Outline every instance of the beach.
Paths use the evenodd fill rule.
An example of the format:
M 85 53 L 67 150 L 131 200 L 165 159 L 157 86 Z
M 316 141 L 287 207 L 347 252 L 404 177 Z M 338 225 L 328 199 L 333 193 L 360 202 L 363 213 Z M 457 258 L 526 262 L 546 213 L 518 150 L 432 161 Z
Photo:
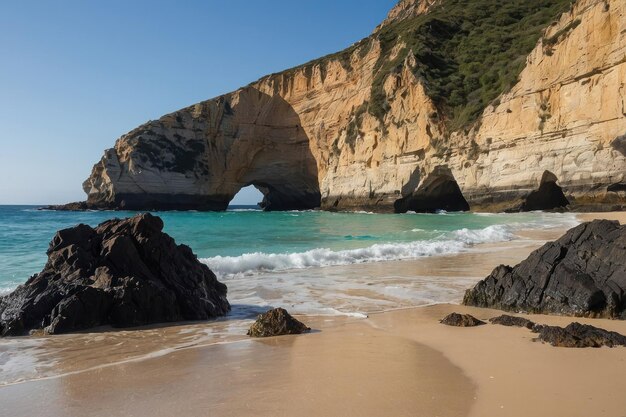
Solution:
M 253 417 L 626 417 L 626 396 L 621 385 L 626 367 L 626 0 L 354 0 L 291 4 L 216 2 L 167 3 L 121 2 L 74 2 L 70 5 L 8 2 L 4 6 L 1 115 L 0 194 L 0 417 L 168 417 L 172 416 Z
M 563 349 L 532 341 L 535 336 L 530 330 L 489 324 L 474 328 L 457 328 L 440 325 L 438 321 L 450 312 L 470 313 L 483 321 L 502 312 L 447 303 L 367 313 L 367 317 L 355 315 L 297 315 L 313 329 L 312 334 L 250 340 L 244 333 L 251 320 L 231 320 L 56 336 L 6 339 L 0 352 L 5 382 L 0 388 L 0 402 L 6 415 L 90 416 L 111 415 L 155 416 L 168 415 L 262 416 L 321 415 L 366 416 L 392 415 L 397 416 L 623 416 L 626 401 L 617 382 L 626 371 L 626 348 Z M 564 230 L 520 231 L 528 240 L 511 246 L 485 244 L 478 251 L 406 261 L 386 262 L 351 266 L 355 275 L 369 269 L 371 274 L 382 273 L 457 277 L 477 281 L 501 263 L 516 264 L 544 241 L 560 236 Z M 528 318 L 540 324 L 565 325 L 577 321 L 626 334 L 625 321 L 533 315 Z M 626 221 L 625 213 L 579 214 L 581 222 L 599 217 Z

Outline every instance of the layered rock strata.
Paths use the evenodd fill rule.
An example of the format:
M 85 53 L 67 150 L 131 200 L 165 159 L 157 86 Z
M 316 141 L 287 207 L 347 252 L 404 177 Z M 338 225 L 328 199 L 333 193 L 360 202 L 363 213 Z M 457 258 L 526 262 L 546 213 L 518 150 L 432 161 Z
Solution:
M 522 311 L 536 313 L 550 313 L 568 315 L 626 319 L 626 226 L 621 226 L 617 221 L 597 220 L 574 227 L 557 241 L 547 243 L 515 267 L 500 265 L 488 277 L 466 292 L 463 302 L 466 305 L 494 308 L 511 311 Z
M 621 0 L 579 0 L 547 28 L 526 59 L 517 82 L 483 110 L 475 122 L 455 131 L 443 106 L 432 97 L 431 84 L 418 73 L 425 64 L 416 50 L 407 51 L 411 39 L 389 36 L 389 28 L 403 27 L 430 13 L 443 10 L 451 0 L 430 1 L 402 0 L 372 35 L 343 52 L 262 79 L 236 91 L 191 106 L 149 122 L 122 136 L 94 167 L 84 186 L 88 202 L 75 208 L 184 209 L 223 210 L 242 187 L 253 184 L 264 193 L 266 210 L 322 208 L 327 210 L 430 211 L 441 209 L 503 211 L 559 208 L 567 205 L 577 210 L 620 209 L 626 207 L 626 3 Z M 427 30 L 439 30 L 435 20 Z
M 203 320 L 223 315 L 231 309 L 226 297 L 227 289 L 204 264 L 200 263 L 189 247 L 177 244 L 170 236 L 162 232 L 163 224 L 160 218 L 147 214 L 141 214 L 129 219 L 107 221 L 94 228 L 83 224 L 57 232 L 50 244 L 45 268 L 10 294 L 0 297 L 0 336 L 18 336 L 33 330 L 41 330 L 49 334 L 65 333 L 105 325 L 120 327 L 140 326 L 145 324 L 190 320 Z

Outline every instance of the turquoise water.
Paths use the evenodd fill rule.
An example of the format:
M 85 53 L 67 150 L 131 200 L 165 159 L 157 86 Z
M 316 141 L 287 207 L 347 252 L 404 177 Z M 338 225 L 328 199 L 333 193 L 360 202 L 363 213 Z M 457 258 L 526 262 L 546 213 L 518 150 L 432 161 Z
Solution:
M 432 214 L 388 214 L 308 212 L 263 212 L 249 208 L 240 208 L 225 212 L 165 212 L 155 213 L 163 218 L 166 232 L 173 236 L 178 243 L 185 243 L 222 278 L 274 271 L 414 258 L 460 252 L 478 243 L 514 240 L 514 231 L 523 228 L 563 227 L 575 224 L 574 215 L 538 213 L 512 214 L 472 214 L 468 213 Z M 0 291 L 5 292 L 24 282 L 29 276 L 41 270 L 46 260 L 45 252 L 55 231 L 81 223 L 94 225 L 111 218 L 132 216 L 135 212 L 67 212 L 41 211 L 32 206 L 0 206 Z

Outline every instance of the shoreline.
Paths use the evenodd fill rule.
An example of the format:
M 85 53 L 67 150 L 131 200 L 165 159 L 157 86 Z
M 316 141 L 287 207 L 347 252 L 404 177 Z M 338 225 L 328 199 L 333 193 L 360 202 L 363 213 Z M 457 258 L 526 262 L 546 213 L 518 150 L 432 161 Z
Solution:
M 563 349 L 532 341 L 535 335 L 525 328 L 510 328 L 490 324 L 474 328 L 457 328 L 440 325 L 437 321 L 450 312 L 470 313 L 483 320 L 500 315 L 501 311 L 448 304 L 441 304 L 372 314 L 367 319 L 334 319 L 330 325 L 324 317 L 308 318 L 308 323 L 316 330 L 313 334 L 265 339 L 243 339 L 238 342 L 175 349 L 165 355 L 124 362 L 49 378 L 0 387 L 0 399 L 8 415 L 21 416 L 43 414 L 53 416 L 76 415 L 102 416 L 115 413 L 141 416 L 214 413 L 221 416 L 324 415 L 368 416 L 386 415 L 505 416 L 621 416 L 626 404 L 619 385 L 614 383 L 626 370 L 626 348 Z M 574 320 L 626 334 L 626 321 L 516 314 L 543 324 L 564 326 Z M 57 357 L 61 366 L 73 358 L 66 351 L 66 357 Z
M 244 336 L 249 320 L 230 320 L 98 333 L 84 333 L 43 338 L 11 339 L 0 346 L 0 365 L 7 365 L 17 350 L 31 349 L 32 356 L 20 357 L 25 362 L 14 366 L 33 367 L 33 379 L 0 386 L 0 401 L 9 415 L 107 415 L 113 412 L 143 416 L 204 413 L 208 410 L 223 416 L 254 415 L 368 415 L 515 416 L 577 416 L 602 415 L 622 417 L 626 403 L 615 381 L 626 372 L 626 349 L 561 349 L 533 342 L 530 330 L 490 325 L 464 329 L 446 327 L 437 322 L 451 311 L 470 313 L 481 319 L 499 315 L 500 311 L 440 303 L 427 306 L 410 306 L 379 312 L 368 312 L 368 317 L 296 315 L 315 330 L 312 334 L 257 340 Z M 357 266 L 374 275 L 388 269 L 442 277 L 467 276 L 469 281 L 484 277 L 499 263 L 516 264 L 544 241 L 559 237 L 562 230 L 521 231 L 527 241 L 516 247 L 482 244 L 480 250 L 414 260 L 382 262 Z M 529 315 L 537 323 L 563 325 L 578 321 L 626 334 L 626 322 L 556 316 Z M 582 222 L 601 217 L 626 221 L 626 213 L 587 213 L 577 215 Z M 242 335 L 233 340 L 232 331 Z M 29 339 L 32 346 L 22 346 Z

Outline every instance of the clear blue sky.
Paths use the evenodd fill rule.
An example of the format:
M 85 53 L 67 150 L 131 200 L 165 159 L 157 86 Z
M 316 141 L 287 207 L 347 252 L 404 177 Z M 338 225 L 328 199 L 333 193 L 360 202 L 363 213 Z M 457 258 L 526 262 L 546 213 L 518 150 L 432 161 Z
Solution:
M 0 8 L 0 204 L 47 204 L 84 200 L 81 184 L 105 148 L 112 147 L 118 137 L 140 124 L 187 105 L 228 92 L 270 73 L 279 71 L 344 48 L 369 34 L 397 0 L 329 0 L 303 1 L 286 0 L 170 1 L 50 1 L 3 1 Z M 257 195 L 236 201 L 240 203 L 256 203 Z

